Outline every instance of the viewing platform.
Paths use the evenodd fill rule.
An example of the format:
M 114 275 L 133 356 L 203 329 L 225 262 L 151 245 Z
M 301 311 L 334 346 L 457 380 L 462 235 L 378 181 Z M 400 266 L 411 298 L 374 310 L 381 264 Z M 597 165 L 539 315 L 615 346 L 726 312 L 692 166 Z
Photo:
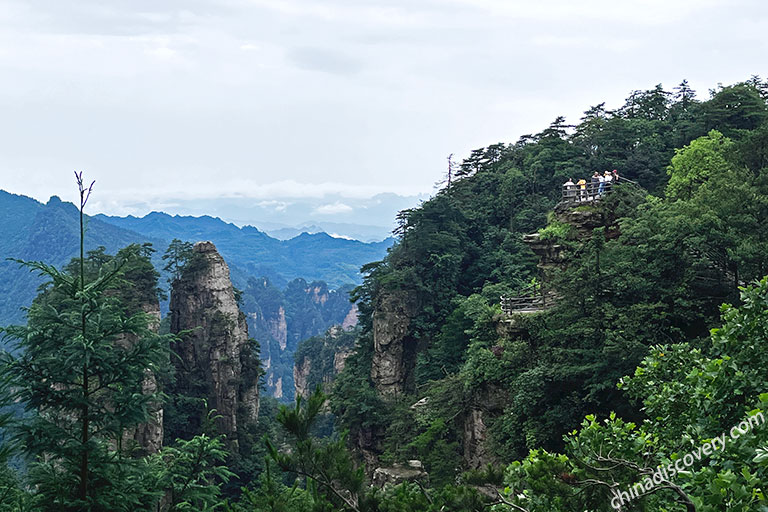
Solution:
M 590 182 L 582 184 L 564 184 L 562 187 L 562 203 L 586 203 L 598 200 L 613 192 L 618 187 L 622 187 L 626 185 L 630 185 L 639 188 L 639 185 L 634 181 L 624 178 L 620 178 L 605 182 Z
M 645 191 L 636 182 L 623 178 L 615 178 L 610 181 L 578 184 L 566 183 L 562 188 L 562 200 L 554 209 L 555 224 L 567 226 L 567 238 L 572 242 L 584 241 L 590 238 L 594 229 L 600 227 L 606 227 L 606 236 L 613 236 L 615 219 L 603 208 L 598 207 L 596 203 L 615 191 L 628 187 L 641 192 Z M 556 237 L 543 237 L 541 231 L 523 236 L 523 241 L 539 258 L 539 278 L 527 286 L 523 287 L 510 295 L 500 296 L 501 311 L 509 317 L 516 314 L 530 314 L 544 311 L 555 306 L 559 298 L 557 292 L 549 287 L 545 291 L 541 284 L 551 282 L 551 273 L 565 268 L 569 259 L 566 241 Z M 595 207 L 586 207 L 593 203 Z M 586 208 L 579 208 L 582 204 Z
M 532 284 L 522 289 L 513 296 L 500 296 L 500 302 L 502 311 L 507 315 L 516 314 L 536 313 L 545 310 L 552 305 L 552 299 L 548 301 L 546 295 L 542 290 L 540 284 Z
M 587 183 L 583 185 L 571 184 L 562 185 L 562 201 L 568 203 L 579 202 L 577 203 L 588 202 L 598 200 L 613 191 L 613 182 L 607 183 Z

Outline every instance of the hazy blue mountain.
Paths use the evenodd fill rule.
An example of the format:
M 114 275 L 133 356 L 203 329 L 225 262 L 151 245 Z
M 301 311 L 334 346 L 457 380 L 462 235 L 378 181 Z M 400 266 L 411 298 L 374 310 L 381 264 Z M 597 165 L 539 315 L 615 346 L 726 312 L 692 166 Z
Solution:
M 303 234 L 288 240 L 277 240 L 251 226 L 241 228 L 211 216 L 193 217 L 173 216 L 163 213 L 152 213 L 142 218 L 95 215 L 87 220 L 86 249 L 104 246 L 110 254 L 131 243 L 151 242 L 158 251 L 157 260 L 173 238 L 191 241 L 212 240 L 232 267 L 233 279 L 239 287 L 245 287 L 250 277 L 267 277 L 276 287 L 283 288 L 291 281 L 298 278 L 323 281 L 331 288 L 360 283 L 359 268 L 366 263 L 381 259 L 392 244 L 391 239 L 375 243 L 368 243 L 331 237 L 325 233 Z M 76 207 L 54 196 L 45 204 L 28 197 L 0 191 L 0 268 L 3 278 L 0 282 L 0 325 L 22 319 L 20 307 L 29 305 L 41 281 L 6 258 L 41 260 L 58 265 L 66 263 L 78 253 L 77 236 L 78 224 Z
M 427 199 L 428 195 L 403 196 L 392 193 L 382 193 L 369 197 L 349 197 L 339 194 L 328 193 L 315 197 L 293 197 L 289 195 L 273 195 L 268 198 L 240 197 L 214 198 L 163 198 L 162 207 L 151 201 L 135 200 L 120 210 L 130 213 L 158 210 L 186 216 L 210 215 L 241 226 L 252 225 L 266 232 L 286 228 L 298 228 L 298 234 L 305 230 L 299 228 L 313 225 L 321 227 L 325 232 L 364 241 L 378 241 L 387 238 L 395 226 L 397 213 L 404 209 L 416 207 L 422 201 Z M 274 236 L 278 238 L 291 238 L 292 236 Z
M 268 371 L 268 392 L 288 400 L 293 397 L 293 353 L 299 342 L 349 318 L 352 308 L 348 296 L 352 286 L 360 282 L 359 269 L 364 263 L 382 259 L 393 240 L 369 243 L 332 237 L 325 233 L 301 234 L 288 240 L 278 240 L 250 226 L 242 228 L 210 216 L 194 217 L 175 216 L 156 212 L 141 218 L 98 215 L 87 218 L 86 250 L 104 246 L 111 255 L 128 244 L 150 242 L 157 250 L 153 260 L 158 269 L 163 267 L 161 256 L 171 239 L 176 238 L 188 241 L 212 240 L 229 264 L 235 285 L 244 290 L 242 307 L 248 317 L 252 335 L 262 344 L 262 355 Z M 6 258 L 43 261 L 61 266 L 78 254 L 78 209 L 54 196 L 45 205 L 28 197 L 0 191 L 0 311 L 0 325 L 23 321 L 22 307 L 30 304 L 42 280 Z
M 304 225 L 300 227 L 285 227 L 273 229 L 263 229 L 272 237 L 281 240 L 289 240 L 303 233 L 314 234 L 326 231 L 318 225 Z
M 36 294 L 38 286 L 42 283 L 41 279 L 7 258 L 39 260 L 58 265 L 65 264 L 79 252 L 79 232 L 78 209 L 70 203 L 63 202 L 56 196 L 52 197 L 46 205 L 28 197 L 16 195 L 0 190 L 0 288 L 0 325 L 23 320 L 23 315 L 20 308 L 29 304 Z M 165 242 L 89 217 L 86 232 L 86 250 L 104 246 L 110 254 L 131 243 L 153 242 L 156 246 L 162 248 Z
M 360 282 L 359 268 L 364 264 L 382 259 L 393 242 L 391 238 L 381 242 L 369 243 L 332 237 L 325 233 L 303 234 L 288 240 L 278 240 L 251 226 L 240 227 L 210 216 L 192 217 L 153 212 L 143 217 L 114 217 L 102 215 L 95 216 L 101 221 L 151 237 L 169 241 L 174 238 L 190 241 L 211 240 L 228 263 L 249 276 L 266 277 L 278 287 L 283 287 L 290 281 L 299 278 L 324 281 L 333 288 L 346 284 L 356 284 Z M 237 276 L 233 276 L 238 286 L 245 284 Z
M 311 234 L 324 232 L 338 238 L 346 238 L 368 242 L 375 242 L 384 240 L 391 236 L 392 228 L 390 227 L 347 223 L 326 222 L 316 223 L 307 222 L 296 226 L 289 226 L 279 225 L 272 223 L 263 223 L 259 222 L 256 227 L 273 237 L 282 240 L 287 240 L 295 237 L 305 232 Z

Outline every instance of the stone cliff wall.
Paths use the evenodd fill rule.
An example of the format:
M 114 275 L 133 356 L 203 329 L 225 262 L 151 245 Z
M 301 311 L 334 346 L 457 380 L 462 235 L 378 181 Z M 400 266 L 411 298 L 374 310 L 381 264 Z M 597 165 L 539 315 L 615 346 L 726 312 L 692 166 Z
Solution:
M 330 393 L 330 386 L 338 374 L 343 370 L 347 359 L 354 351 L 354 345 L 357 335 L 355 331 L 343 329 L 340 325 L 329 328 L 323 336 L 316 336 L 303 341 L 296 354 L 296 359 L 293 369 L 293 373 L 296 395 L 305 398 L 319 385 L 323 388 L 326 393 Z
M 475 391 L 469 405 L 469 410 L 464 414 L 463 429 L 463 457 L 468 467 L 475 469 L 480 469 L 490 463 L 494 464 L 499 462 L 492 453 L 489 444 L 489 425 L 492 420 L 500 416 L 503 412 L 508 400 L 508 393 L 499 388 L 491 386 L 484 386 L 480 389 Z
M 294 378 L 295 391 L 297 397 L 307 398 L 310 392 L 308 384 L 312 366 L 312 362 L 310 358 L 306 357 L 300 362 L 295 363 L 293 372 Z
M 236 301 L 228 267 L 211 242 L 198 242 L 193 249 L 193 256 L 182 275 L 173 284 L 171 296 L 171 332 L 179 334 L 181 339 L 175 348 L 179 357 L 175 358 L 177 390 L 208 400 L 208 409 L 216 409 L 216 424 L 219 431 L 227 436 L 227 441 L 231 449 L 237 450 L 237 434 L 241 424 L 256 421 L 259 407 L 258 381 L 259 375 L 258 360 L 252 355 L 245 315 L 240 310 Z
M 409 329 L 412 318 L 417 314 L 417 307 L 414 299 L 405 293 L 397 293 L 384 295 L 379 298 L 377 306 L 373 314 L 373 324 L 374 352 L 372 362 L 371 377 L 378 392 L 383 396 L 396 396 L 405 392 L 410 383 L 415 362 L 417 342 L 409 336 Z
M 265 372 L 266 392 L 275 398 L 286 401 L 295 398 L 295 386 L 293 369 L 295 352 L 302 341 L 320 335 L 331 326 L 342 325 L 346 329 L 352 329 L 357 323 L 357 307 L 350 303 L 348 293 L 352 286 L 343 286 L 336 290 L 330 290 L 326 283 L 318 281 L 309 283 L 303 279 L 292 280 L 283 290 L 279 290 L 266 279 L 251 279 L 244 292 L 244 306 L 248 312 L 248 325 L 253 337 L 259 341 Z
M 131 440 L 138 447 L 141 454 L 151 454 L 156 453 L 162 448 L 164 436 L 163 421 L 163 409 L 160 403 L 149 405 L 150 418 L 148 422 L 140 424 L 135 427 L 126 431 L 123 436 L 123 446 L 127 447 L 131 446 Z M 149 327 L 151 331 L 157 333 L 159 329 L 161 315 L 159 303 L 156 296 L 142 304 L 141 309 L 150 319 Z M 151 370 L 146 370 L 142 386 L 144 393 L 149 394 L 156 392 L 158 388 L 157 378 Z M 116 343 L 132 343 L 131 336 L 116 340 Z
M 342 322 L 341 327 L 342 329 L 347 330 L 354 328 L 358 322 L 358 316 L 359 312 L 358 309 L 357 304 L 353 304 Z

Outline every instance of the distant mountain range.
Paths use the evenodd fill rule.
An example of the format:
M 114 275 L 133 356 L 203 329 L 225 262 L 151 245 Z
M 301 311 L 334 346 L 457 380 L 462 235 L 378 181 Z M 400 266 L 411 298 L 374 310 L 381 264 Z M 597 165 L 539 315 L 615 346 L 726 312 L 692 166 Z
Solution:
M 282 240 L 288 240 L 297 236 L 303 233 L 315 234 L 324 232 L 336 238 L 343 238 L 357 240 L 367 242 L 374 242 L 381 241 L 391 236 L 391 230 L 381 226 L 375 226 L 345 223 L 321 222 L 323 223 L 306 223 L 295 226 L 283 226 L 278 224 L 268 223 L 259 223 L 259 228 L 274 238 Z
M 97 210 L 121 216 L 131 214 L 136 215 L 155 210 L 196 217 L 209 215 L 240 226 L 253 226 L 275 238 L 290 239 L 305 231 L 310 233 L 323 232 L 344 238 L 350 238 L 367 242 L 383 240 L 390 236 L 396 224 L 395 220 L 398 212 L 404 209 L 416 207 L 420 202 L 427 199 L 428 195 L 403 196 L 391 193 L 381 193 L 370 197 L 346 197 L 336 194 L 322 194 L 318 197 L 288 197 L 276 196 L 269 199 L 245 197 L 207 198 L 165 198 L 162 202 L 137 199 L 128 203 L 105 203 L 101 208 L 98 196 L 92 206 Z
M 251 226 L 240 227 L 210 216 L 190 217 L 154 212 L 142 217 L 118 217 L 95 215 L 89 218 L 85 244 L 89 250 L 103 245 L 110 254 L 129 244 L 151 242 L 157 250 L 156 265 L 161 266 L 160 256 L 173 238 L 189 241 L 212 240 L 231 267 L 235 286 L 245 288 L 250 278 L 266 277 L 275 286 L 282 288 L 297 277 L 311 281 L 324 281 L 331 288 L 360 282 L 359 268 L 366 263 L 382 259 L 394 240 L 390 238 L 380 242 L 370 243 L 333 237 L 325 233 L 304 233 L 287 240 L 276 239 Z M 20 307 L 28 305 L 34 297 L 41 281 L 5 258 L 40 260 L 57 265 L 67 263 L 78 251 L 77 207 L 54 196 L 45 204 L 28 197 L 0 191 L 0 268 L 3 278 L 0 282 L 0 326 L 21 319 Z
M 393 238 L 371 243 L 333 237 L 324 232 L 314 233 L 303 233 L 287 240 L 276 239 L 252 226 L 239 227 L 210 216 L 193 217 L 154 212 L 142 217 L 112 217 L 98 214 L 92 218 L 116 227 L 137 233 L 149 238 L 168 242 L 174 238 L 188 241 L 211 240 L 231 267 L 235 267 L 239 272 L 234 276 L 235 282 L 242 281 L 241 273 L 255 277 L 267 277 L 275 286 L 282 287 L 295 278 L 324 281 L 333 288 L 346 284 L 355 284 L 360 282 L 359 268 L 365 263 L 381 259 L 393 242 Z

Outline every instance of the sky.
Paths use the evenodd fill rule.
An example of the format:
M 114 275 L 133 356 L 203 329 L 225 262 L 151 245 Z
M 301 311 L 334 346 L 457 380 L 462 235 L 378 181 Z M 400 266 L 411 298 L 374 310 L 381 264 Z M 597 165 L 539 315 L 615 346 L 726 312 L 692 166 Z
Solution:
M 686 78 L 704 99 L 710 88 L 768 74 L 768 4 L 763 0 L 538 0 L 33 0 L 0 0 L 0 188 L 46 201 L 51 194 L 74 200 L 73 170 L 81 170 L 97 183 L 90 209 L 111 214 L 144 214 L 152 210 L 198 214 L 225 211 L 228 218 L 257 225 L 262 217 L 292 225 L 305 220 L 385 224 L 393 219 L 386 207 L 375 215 L 363 216 L 369 198 L 396 197 L 390 211 L 429 196 L 446 168 L 446 156 L 465 157 L 472 149 L 541 131 L 560 114 L 575 122 L 588 107 L 606 101 L 608 108 L 620 106 L 630 91 L 662 84 L 669 90 Z M 286 214 L 296 205 L 304 218 Z

